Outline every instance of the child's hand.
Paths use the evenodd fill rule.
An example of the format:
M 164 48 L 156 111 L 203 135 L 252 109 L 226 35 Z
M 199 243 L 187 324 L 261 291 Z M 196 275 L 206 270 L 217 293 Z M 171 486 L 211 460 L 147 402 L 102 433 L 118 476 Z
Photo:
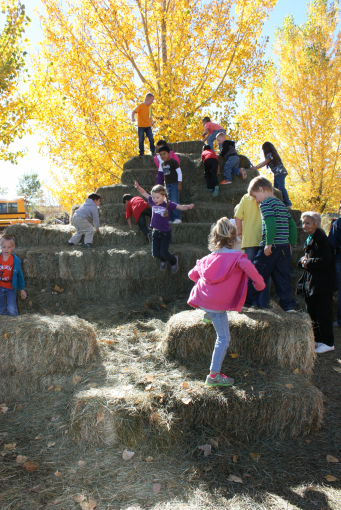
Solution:
M 270 256 L 272 253 L 272 245 L 266 245 L 264 249 L 264 252 L 266 256 Z
M 22 301 L 23 300 L 27 298 L 27 294 L 25 290 L 21 290 L 20 293 Z
M 182 189 L 182 182 L 178 182 L 178 190 L 181 191 Z
M 193 209 L 194 208 L 194 204 L 190 204 L 189 206 L 188 204 L 188 209 Z
M 138 182 L 135 180 L 134 185 L 136 189 L 140 187 Z

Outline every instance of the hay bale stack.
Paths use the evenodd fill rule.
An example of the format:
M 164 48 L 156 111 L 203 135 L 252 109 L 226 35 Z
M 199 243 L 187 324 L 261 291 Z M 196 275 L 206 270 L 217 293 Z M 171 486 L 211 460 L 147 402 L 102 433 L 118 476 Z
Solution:
M 58 246 L 66 244 L 67 240 L 75 233 L 75 228 L 71 225 L 49 225 L 39 224 L 35 225 L 25 224 L 14 224 L 6 228 L 6 234 L 12 234 L 15 238 L 16 248 L 41 245 L 39 246 Z
M 2 400 L 22 397 L 43 388 L 52 381 L 51 376 L 56 375 L 58 380 L 78 367 L 85 366 L 94 352 L 96 345 L 96 333 L 90 324 L 76 316 L 68 317 L 54 316 L 25 315 L 17 317 L 0 316 L 0 394 Z
M 74 438 L 78 443 L 102 446 L 118 443 L 131 447 L 135 447 L 146 441 L 156 449 L 186 442 L 189 433 L 210 434 L 224 439 L 228 435 L 248 440 L 260 436 L 295 437 L 312 433 L 320 428 L 323 416 L 323 394 L 304 377 L 286 370 L 269 367 L 266 372 L 260 371 L 260 367 L 239 358 L 233 360 L 229 358 L 224 366 L 224 371 L 235 377 L 236 385 L 230 388 L 206 388 L 204 384 L 205 376 L 208 372 L 208 364 L 204 369 L 200 362 L 184 371 L 170 369 L 163 373 L 155 371 L 151 390 L 146 391 L 142 380 L 137 380 L 136 371 L 126 372 L 121 385 L 84 390 L 74 396 L 71 415 L 71 430 Z M 188 389 L 184 389 L 182 381 L 186 381 Z
M 310 375 L 314 365 L 315 355 L 314 338 L 310 319 L 307 314 L 301 313 L 288 314 L 279 310 L 269 309 L 240 314 L 236 312 L 228 312 L 231 335 L 231 340 L 229 352 L 236 353 L 263 364 L 270 363 L 285 368 L 298 369 L 302 374 Z M 207 358 L 211 357 L 216 337 L 216 333 L 212 324 L 207 324 L 203 322 L 204 311 L 199 310 L 181 312 L 173 316 L 168 322 L 163 343 L 163 351 L 174 356 L 180 360 L 197 359 L 203 356 Z

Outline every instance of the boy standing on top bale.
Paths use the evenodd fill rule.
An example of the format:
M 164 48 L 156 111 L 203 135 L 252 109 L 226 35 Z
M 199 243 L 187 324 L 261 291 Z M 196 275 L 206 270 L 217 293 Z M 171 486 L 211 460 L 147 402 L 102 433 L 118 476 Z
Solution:
M 131 118 L 133 123 L 135 120 L 135 114 L 139 115 L 138 116 L 138 128 L 139 150 L 139 155 L 141 158 L 144 154 L 144 143 L 145 133 L 149 140 L 151 155 L 155 157 L 155 148 L 153 135 L 152 131 L 152 127 L 154 127 L 154 123 L 152 115 L 152 108 L 151 106 L 154 100 L 154 95 L 151 93 L 147 93 L 144 102 L 139 105 L 133 110 Z
M 149 216 L 151 219 L 152 211 L 149 205 L 140 197 L 134 197 L 128 193 L 123 196 L 123 203 L 126 207 L 126 217 L 128 225 L 130 229 L 132 228 L 131 217 L 133 216 L 139 227 L 141 231 L 145 237 L 148 243 L 151 242 L 152 238 L 151 232 L 149 232 L 146 222 L 146 216 Z
M 158 174 L 161 172 L 163 173 L 166 190 L 168 198 L 171 202 L 178 204 L 180 203 L 180 192 L 182 189 L 182 172 L 178 162 L 170 158 L 170 150 L 168 146 L 162 146 L 159 150 L 159 154 L 162 161 Z M 170 223 L 177 224 L 182 223 L 182 215 L 180 209 L 170 210 Z M 164 184 L 159 177 L 158 183 L 162 185 Z
M 218 195 L 219 189 L 217 174 L 220 174 L 220 168 L 218 159 L 215 153 L 210 146 L 205 144 L 203 147 L 203 150 L 201 158 L 204 164 L 204 168 L 205 170 L 204 175 L 207 185 L 207 190 L 213 192 L 212 196 L 215 197 Z
M 21 259 L 11 252 L 15 249 L 15 238 L 11 235 L 4 235 L 1 240 L 0 265 L 0 315 L 18 316 L 18 310 L 16 300 L 17 294 L 17 290 L 20 290 L 21 299 L 26 299 L 27 295 L 25 288 L 25 283 L 23 273 L 21 267 Z
M 214 152 L 214 142 L 216 138 L 216 136 L 219 132 L 227 134 L 224 128 L 218 124 L 211 122 L 210 118 L 209 117 L 205 117 L 202 121 L 204 127 L 204 131 L 202 140 L 205 142 L 207 139 L 207 143 Z M 223 149 L 222 148 L 220 143 L 218 141 L 219 145 L 219 150 Z
M 275 286 L 276 292 L 280 299 L 280 305 L 283 310 L 287 312 L 293 312 L 296 303 L 293 299 L 291 293 L 290 259 L 291 257 L 291 244 L 296 244 L 297 240 L 297 230 L 296 225 L 283 202 L 274 196 L 273 187 L 270 181 L 260 176 L 253 179 L 249 184 L 248 193 L 255 198 L 258 203 L 262 218 L 262 238 L 259 250 L 253 262 L 257 270 L 263 276 L 265 285 L 271 275 Z M 249 281 L 247 295 L 245 303 L 245 308 L 249 308 L 256 301 L 260 294 Z
M 97 193 L 93 193 L 88 196 L 85 202 L 73 215 L 72 222 L 77 231 L 70 239 L 67 243 L 68 246 L 73 246 L 78 244 L 84 232 L 85 235 L 84 242 L 82 246 L 88 248 L 92 248 L 92 244 L 94 235 L 94 229 L 89 221 L 92 221 L 97 232 L 99 232 L 99 217 L 98 208 L 101 202 L 101 198 Z
M 243 169 L 239 168 L 240 164 L 239 157 L 236 151 L 235 146 L 235 142 L 230 140 L 226 139 L 226 132 L 219 132 L 216 137 L 220 147 L 222 147 L 221 151 L 219 155 L 223 158 L 225 162 L 223 171 L 224 175 L 224 179 L 221 184 L 232 184 L 232 173 L 236 175 L 240 175 L 243 180 L 247 177 L 247 172 Z

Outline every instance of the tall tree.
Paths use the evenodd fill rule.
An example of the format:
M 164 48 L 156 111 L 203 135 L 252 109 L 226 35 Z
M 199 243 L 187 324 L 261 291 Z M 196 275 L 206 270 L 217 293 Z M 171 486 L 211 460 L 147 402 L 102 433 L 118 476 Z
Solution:
M 40 204 L 43 200 L 43 190 L 41 182 L 40 182 L 38 173 L 34 172 L 25 173 L 19 178 L 17 187 L 17 191 L 19 195 L 26 195 L 30 206 L 35 206 Z
M 27 95 L 20 92 L 19 87 L 27 73 L 25 61 L 26 52 L 23 48 L 23 36 L 25 28 L 31 20 L 25 14 L 25 7 L 20 1 L 12 0 L 6 0 L 1 3 L 2 13 L 6 15 L 4 26 L 0 34 L 0 159 L 16 163 L 18 157 L 23 156 L 23 151 L 18 151 L 14 152 L 10 150 L 11 143 L 17 138 L 21 138 L 26 133 L 30 132 L 28 122 L 32 108 Z
M 36 62 L 37 78 L 35 90 L 41 106 L 40 117 L 48 134 L 44 146 L 58 170 L 60 191 L 55 190 L 62 204 L 100 185 L 112 183 L 119 177 L 123 161 L 132 155 L 137 144 L 136 128 L 129 121 L 129 112 L 143 99 L 146 92 L 155 94 L 154 115 L 156 122 L 156 134 L 171 141 L 198 138 L 202 130 L 200 118 L 214 106 L 232 111 L 237 87 L 244 87 L 260 73 L 265 42 L 260 39 L 263 24 L 277 0 L 209 0 L 204 3 L 198 0 L 157 0 L 150 2 L 119 0 L 78 0 L 61 4 L 58 0 L 44 0 L 45 14 L 40 17 L 46 38 L 41 53 Z
M 341 180 L 340 152 L 341 146 L 341 35 L 338 29 L 339 13 L 338 1 L 314 0 L 308 6 L 307 21 L 301 26 L 296 25 L 292 16 L 286 18 L 282 28 L 277 29 L 274 50 L 278 57 L 278 64 L 269 63 L 266 74 L 258 90 L 250 90 L 245 110 L 237 120 L 240 138 L 251 157 L 258 158 L 261 145 L 266 140 L 272 141 L 277 148 L 289 172 L 290 197 L 296 207 L 303 209 L 312 209 L 322 212 L 337 210 L 340 198 Z

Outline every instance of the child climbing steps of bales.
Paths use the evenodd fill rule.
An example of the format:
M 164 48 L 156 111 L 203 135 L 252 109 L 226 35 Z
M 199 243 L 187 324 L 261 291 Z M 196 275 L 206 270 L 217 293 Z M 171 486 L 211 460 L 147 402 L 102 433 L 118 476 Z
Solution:
M 145 201 L 140 197 L 134 197 L 128 193 L 123 196 L 123 203 L 126 207 L 126 217 L 128 225 L 131 230 L 132 227 L 131 216 L 133 216 L 139 227 L 141 231 L 145 237 L 148 243 L 151 242 L 151 234 L 148 229 L 146 222 L 146 216 L 151 217 L 152 212 L 151 209 Z
M 221 151 L 219 155 L 223 158 L 225 162 L 223 171 L 224 175 L 224 179 L 221 184 L 232 184 L 232 173 L 236 175 L 240 175 L 242 179 L 247 178 L 247 173 L 245 169 L 239 168 L 240 164 L 240 160 L 235 148 L 235 142 L 231 140 L 227 140 L 225 132 L 219 132 L 216 137 L 220 147 L 222 147 Z
M 88 197 L 83 205 L 77 210 L 73 216 L 72 221 L 73 226 L 78 230 L 67 243 L 68 246 L 72 246 L 78 244 L 84 232 L 85 235 L 83 247 L 92 248 L 92 244 L 94 235 L 94 230 L 90 222 L 92 220 L 98 233 L 99 231 L 99 218 L 98 207 L 101 202 L 101 197 L 95 193 L 91 193 Z
M 204 176 L 206 181 L 207 187 L 206 189 L 213 192 L 212 196 L 215 197 L 218 195 L 219 189 L 217 174 L 220 174 L 220 168 L 218 158 L 214 152 L 209 145 L 205 144 L 203 147 L 202 155 L 201 158 L 204 164 L 204 170 L 205 168 Z
M 206 379 L 205 385 L 210 387 L 217 386 L 231 386 L 235 381 L 220 372 L 225 355 L 230 342 L 230 336 L 227 310 L 241 312 L 246 296 L 248 280 L 250 276 L 256 289 L 260 291 L 264 289 L 265 285 L 263 279 L 245 254 L 235 249 L 235 243 L 237 236 L 236 229 L 227 218 L 223 216 L 211 229 L 208 248 L 213 253 L 197 261 L 196 265 L 189 273 L 189 278 L 195 282 L 188 301 L 191 306 L 203 309 L 213 323 L 217 336 L 211 361 L 210 372 Z
M 165 185 L 167 194 L 169 200 L 177 204 L 180 202 L 180 192 L 182 189 L 182 172 L 177 160 L 171 159 L 169 146 L 164 146 L 160 147 L 159 154 L 162 161 L 158 173 L 158 180 L 157 184 Z M 182 216 L 180 210 L 170 210 L 170 222 L 176 224 L 181 223 Z
M 156 184 L 160 184 L 163 185 L 164 183 L 164 176 L 163 171 L 161 166 L 163 162 L 159 153 L 161 147 L 166 146 L 168 146 L 166 141 L 164 140 L 159 140 L 156 145 L 157 150 L 159 154 L 156 154 L 154 158 L 154 162 L 157 167 L 158 171 L 156 178 Z M 175 160 L 178 164 L 179 168 L 180 166 L 180 162 L 179 158 L 173 150 L 172 151 L 171 149 L 169 154 L 171 159 Z
M 15 238 L 11 235 L 4 235 L 1 240 L 0 265 L 0 315 L 18 316 L 18 310 L 16 300 L 17 294 L 17 290 L 20 290 L 21 299 L 26 299 L 27 295 L 25 288 L 25 283 L 23 273 L 21 267 L 21 261 L 19 257 L 12 253 L 15 248 Z
M 167 262 L 169 262 L 171 266 L 171 271 L 173 274 L 177 272 L 179 268 L 178 257 L 169 252 L 169 247 L 171 240 L 170 211 L 175 209 L 188 210 L 193 208 L 195 204 L 185 205 L 177 204 L 168 200 L 167 194 L 165 188 L 159 184 L 153 187 L 150 196 L 135 180 L 135 187 L 141 195 L 147 199 L 152 208 L 152 216 L 150 226 L 153 229 L 152 234 L 152 256 L 161 260 L 160 269 L 162 271 L 166 270 L 167 266 Z

